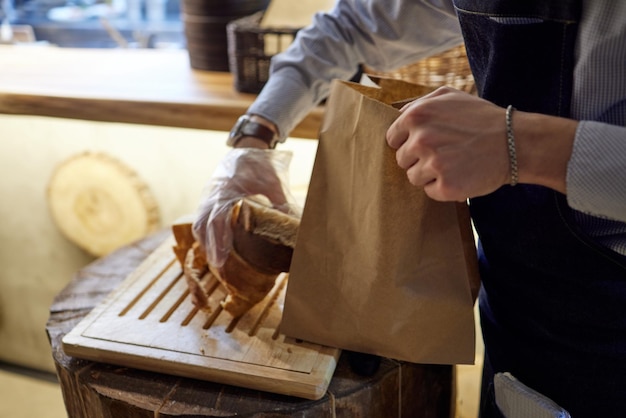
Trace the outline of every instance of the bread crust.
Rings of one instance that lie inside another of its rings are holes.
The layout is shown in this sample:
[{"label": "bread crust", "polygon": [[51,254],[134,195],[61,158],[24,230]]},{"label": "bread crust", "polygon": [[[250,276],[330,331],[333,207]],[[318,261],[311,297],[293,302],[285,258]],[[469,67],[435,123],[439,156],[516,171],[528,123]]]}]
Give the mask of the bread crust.
[{"label": "bread crust", "polygon": [[223,266],[218,268],[207,263],[206,256],[200,245],[193,236],[191,223],[174,224],[172,227],[177,244],[172,248],[183,268],[183,272],[194,304],[201,309],[209,309],[208,292],[208,283],[213,275],[224,287],[229,295],[221,302],[222,307],[234,317],[238,317],[244,314],[253,306],[262,300],[273,287],[276,279],[281,272],[288,272],[295,245],[299,223],[299,218],[281,212],[248,199],[242,199],[233,206],[231,213],[231,225],[233,233],[233,247],[229,253]]},{"label": "bread crust", "polygon": [[248,199],[243,199],[234,206],[232,214],[233,246],[235,251],[247,262],[260,272],[276,274],[289,271],[291,261],[296,241],[300,220],[296,217],[285,214],[275,209],[270,208]]}]

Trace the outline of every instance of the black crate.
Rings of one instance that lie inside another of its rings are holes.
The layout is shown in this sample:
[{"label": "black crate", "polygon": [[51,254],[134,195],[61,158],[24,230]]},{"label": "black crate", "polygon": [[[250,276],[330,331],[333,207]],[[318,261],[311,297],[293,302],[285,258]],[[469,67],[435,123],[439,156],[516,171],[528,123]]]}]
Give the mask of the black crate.
[{"label": "black crate", "polygon": [[275,54],[266,52],[266,41],[271,40],[272,50],[282,51],[292,42],[299,29],[289,28],[260,28],[260,22],[264,12],[260,12],[232,21],[227,25],[228,54],[229,68],[233,76],[235,89],[240,92],[251,93],[259,93],[268,80],[270,63],[271,59]]}]

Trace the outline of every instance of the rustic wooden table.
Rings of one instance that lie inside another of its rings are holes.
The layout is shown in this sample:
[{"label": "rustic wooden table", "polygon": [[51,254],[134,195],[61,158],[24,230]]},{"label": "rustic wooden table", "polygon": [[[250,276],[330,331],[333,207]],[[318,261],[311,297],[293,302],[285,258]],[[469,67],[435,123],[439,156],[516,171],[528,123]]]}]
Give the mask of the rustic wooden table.
[{"label": "rustic wooden table", "polygon": [[[195,70],[190,67],[187,50],[125,49],[74,49],[50,47],[27,47],[0,45],[0,114],[34,115],[78,119],[228,131],[254,100],[255,95],[236,92],[232,76],[229,72],[215,72]],[[324,109],[317,107],[290,133],[293,137],[317,139]]]},{"label": "rustic wooden table", "polygon": [[453,370],[451,366],[424,365],[405,363],[384,359],[378,371],[372,377],[363,377],[353,373],[345,356],[341,357],[327,393],[322,399],[314,401],[145,371],[79,359],[66,355],[62,348],[62,338],[155,249],[160,245],[169,233],[167,229],[121,249],[81,269],[53,302],[47,328],[53,356],[69,418],[88,417],[132,418],[137,417],[228,417],[232,416],[243,417],[413,417],[448,418],[453,416]]}]

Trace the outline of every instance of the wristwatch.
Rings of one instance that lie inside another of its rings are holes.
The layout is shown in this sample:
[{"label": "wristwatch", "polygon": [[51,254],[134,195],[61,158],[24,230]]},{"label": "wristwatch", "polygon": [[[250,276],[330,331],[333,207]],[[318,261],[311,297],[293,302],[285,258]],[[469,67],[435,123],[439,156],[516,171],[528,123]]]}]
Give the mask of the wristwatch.
[{"label": "wristwatch", "polygon": [[227,145],[234,147],[241,138],[245,136],[251,136],[262,140],[268,144],[271,149],[275,148],[278,141],[278,137],[275,132],[266,126],[252,120],[250,115],[243,115],[238,120],[231,130],[227,141]]}]

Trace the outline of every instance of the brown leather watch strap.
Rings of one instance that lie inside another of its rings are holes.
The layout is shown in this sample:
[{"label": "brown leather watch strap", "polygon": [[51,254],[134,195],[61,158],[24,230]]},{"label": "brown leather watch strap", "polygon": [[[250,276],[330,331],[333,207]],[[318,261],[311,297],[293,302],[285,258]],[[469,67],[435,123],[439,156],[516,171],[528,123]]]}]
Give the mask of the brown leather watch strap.
[{"label": "brown leather watch strap", "polygon": [[263,140],[269,144],[274,138],[276,134],[272,130],[265,126],[259,123],[255,122],[249,121],[244,128],[242,132],[245,136],[252,136]]},{"label": "brown leather watch strap", "polygon": [[270,148],[275,148],[278,138],[274,131],[263,124],[253,121],[249,115],[245,115],[240,117],[230,134],[227,144],[234,147],[241,138],[246,137],[255,137],[267,143]]}]

